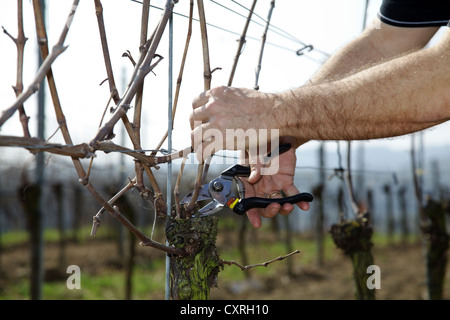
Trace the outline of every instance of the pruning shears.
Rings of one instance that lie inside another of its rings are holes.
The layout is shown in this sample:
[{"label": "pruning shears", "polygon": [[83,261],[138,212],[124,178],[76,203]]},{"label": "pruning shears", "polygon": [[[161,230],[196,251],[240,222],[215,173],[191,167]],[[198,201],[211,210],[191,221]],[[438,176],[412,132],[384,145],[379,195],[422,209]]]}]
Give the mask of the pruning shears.
[{"label": "pruning shears", "polygon": [[[220,176],[205,184],[201,188],[196,202],[211,200],[208,204],[198,210],[198,217],[203,217],[211,215],[220,211],[225,207],[229,207],[235,214],[242,215],[248,210],[254,208],[265,208],[272,203],[278,203],[281,205],[288,203],[294,204],[302,201],[311,202],[314,197],[308,193],[300,193],[292,196],[280,198],[271,198],[253,197],[245,198],[245,189],[243,184],[239,177],[248,177],[251,172],[250,167],[236,164],[223,171]],[[278,155],[290,149],[291,144],[282,144],[278,150]],[[189,203],[193,194],[193,190],[182,199],[181,204]],[[238,196],[235,195],[232,190],[233,180],[237,186]],[[271,153],[266,156],[266,159],[270,157]]]}]

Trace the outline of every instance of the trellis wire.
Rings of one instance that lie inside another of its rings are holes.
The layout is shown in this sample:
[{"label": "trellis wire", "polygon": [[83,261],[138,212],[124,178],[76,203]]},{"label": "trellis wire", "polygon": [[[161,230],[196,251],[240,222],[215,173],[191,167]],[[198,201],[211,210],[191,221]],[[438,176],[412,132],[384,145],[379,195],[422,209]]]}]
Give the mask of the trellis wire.
[{"label": "trellis wire", "polygon": [[[282,37],[295,43],[299,44],[304,47],[307,46],[306,43],[295,37],[286,31],[278,27],[271,24],[268,30]],[[235,35],[240,36],[239,33],[223,27],[209,23],[205,23],[209,26],[222,31]],[[270,42],[266,42],[267,44],[277,48],[292,52],[297,52],[298,48],[293,49],[276,43]],[[214,1],[210,1],[214,4],[219,5],[227,10],[231,11],[233,13],[238,16],[246,18],[245,16],[226,6],[220,4]],[[317,49],[315,46],[313,50],[328,58],[330,54],[324,51]],[[301,55],[321,65],[323,62],[318,60],[311,56],[305,55]],[[177,12],[173,12],[173,14],[184,18],[190,18],[183,14]],[[246,38],[255,41],[261,40],[247,34]],[[163,8],[153,5],[149,6],[153,8],[159,10],[163,10]],[[264,27],[264,25],[253,20],[250,21],[258,25]],[[142,1],[138,0],[130,0],[130,1],[142,4]],[[254,14],[264,22],[267,20],[258,15]],[[247,10],[250,10],[241,4],[240,6]],[[192,20],[198,22],[198,19],[193,18]]]}]

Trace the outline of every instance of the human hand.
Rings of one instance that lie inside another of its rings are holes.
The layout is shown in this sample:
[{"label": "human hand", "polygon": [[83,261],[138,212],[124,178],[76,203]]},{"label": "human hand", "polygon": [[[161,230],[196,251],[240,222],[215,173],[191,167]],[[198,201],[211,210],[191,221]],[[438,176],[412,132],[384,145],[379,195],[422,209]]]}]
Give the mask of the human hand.
[{"label": "human hand", "polygon": [[268,130],[273,129],[277,129],[278,125],[275,119],[273,108],[273,95],[249,89],[227,87],[223,86],[201,93],[198,97],[193,100],[193,110],[190,116],[192,146],[196,154],[199,161],[205,159],[213,153],[223,149],[234,150],[241,149],[256,148],[265,142],[267,146],[273,138],[272,132],[266,132],[267,139],[262,141],[259,130],[264,129]]},{"label": "human hand", "polygon": [[[280,191],[284,192],[288,197],[300,193],[294,184],[294,180],[296,160],[295,149],[291,149],[283,153],[278,156],[279,168],[275,174],[271,175],[262,175],[263,164],[259,163],[251,165],[251,175],[247,178],[240,178],[244,185],[245,189],[245,197],[282,198]],[[277,214],[288,215],[295,209],[293,204],[287,203],[282,206],[277,203],[272,203],[265,208],[254,208],[247,211],[248,219],[255,228],[261,227],[261,217],[272,218]],[[305,211],[309,210],[310,206],[309,202],[300,202],[296,204],[300,209]]]}]

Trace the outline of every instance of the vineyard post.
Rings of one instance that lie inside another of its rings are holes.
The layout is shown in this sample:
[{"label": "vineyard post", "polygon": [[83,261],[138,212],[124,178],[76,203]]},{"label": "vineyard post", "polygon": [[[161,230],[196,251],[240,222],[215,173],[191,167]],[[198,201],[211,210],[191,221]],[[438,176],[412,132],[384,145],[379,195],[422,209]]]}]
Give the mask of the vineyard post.
[{"label": "vineyard post", "polygon": [[[431,195],[425,196],[423,190],[422,180],[418,175],[419,168],[423,170],[423,161],[421,168],[416,161],[416,149],[415,142],[416,134],[411,135],[411,165],[414,188],[419,215],[419,226],[422,233],[422,242],[425,253],[425,267],[426,293],[427,299],[440,300],[443,298],[443,288],[447,263],[447,252],[449,245],[449,236],[447,233],[446,219],[445,214],[449,213],[448,204],[448,199],[441,198],[436,201]],[[423,158],[423,149],[421,149],[420,158]]]}]

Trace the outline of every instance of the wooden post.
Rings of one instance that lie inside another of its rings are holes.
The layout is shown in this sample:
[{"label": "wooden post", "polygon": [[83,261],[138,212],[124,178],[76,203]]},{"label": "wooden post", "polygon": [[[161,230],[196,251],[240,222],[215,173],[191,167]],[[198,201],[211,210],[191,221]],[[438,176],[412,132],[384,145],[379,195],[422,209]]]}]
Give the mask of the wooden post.
[{"label": "wooden post", "polygon": [[400,204],[400,211],[401,215],[400,220],[400,226],[402,242],[406,244],[410,233],[410,232],[408,224],[408,216],[407,203],[406,194],[407,188],[403,184],[398,190],[398,196]]},{"label": "wooden post", "polygon": [[41,299],[42,295],[42,287],[44,275],[43,260],[42,217],[40,205],[41,205],[41,186],[36,183],[29,183],[25,181],[19,189],[19,198],[24,209],[27,220],[27,226],[29,231],[30,249],[30,298],[33,300]]},{"label": "wooden post", "polygon": [[65,253],[66,245],[66,240],[64,224],[64,218],[63,195],[63,187],[61,183],[57,183],[52,186],[53,193],[56,199],[57,208],[56,211],[57,219],[57,223],[59,234],[59,258],[58,265],[61,271],[66,267],[66,257]]},{"label": "wooden post", "polygon": [[324,213],[324,201],[323,197],[325,185],[325,155],[325,144],[322,142],[319,149],[319,162],[320,174],[319,172],[320,180],[319,185],[315,189],[315,194],[318,200],[319,205],[319,209],[316,213],[315,226],[315,230],[317,253],[317,266],[322,267],[324,262]]},{"label": "wooden post", "polygon": [[386,217],[386,232],[387,236],[388,244],[392,244],[393,242],[393,237],[395,225],[393,207],[393,201],[392,197],[391,188],[389,184],[385,184],[383,187],[383,190],[385,194],[386,204],[386,209],[385,213]]}]

